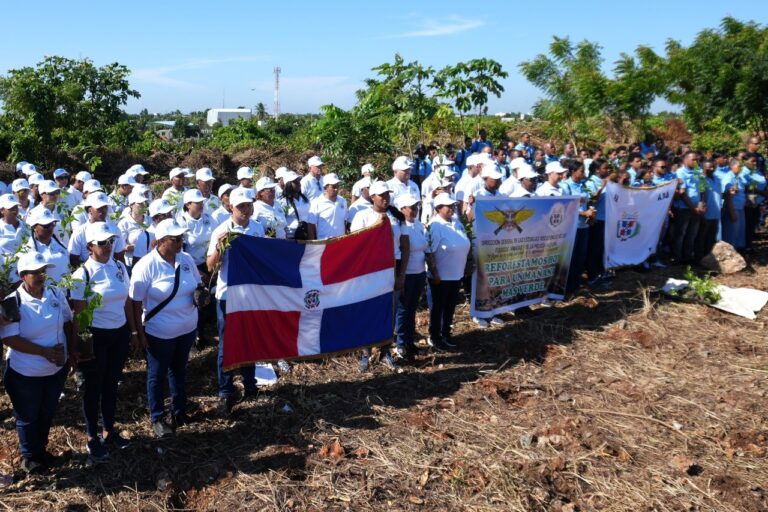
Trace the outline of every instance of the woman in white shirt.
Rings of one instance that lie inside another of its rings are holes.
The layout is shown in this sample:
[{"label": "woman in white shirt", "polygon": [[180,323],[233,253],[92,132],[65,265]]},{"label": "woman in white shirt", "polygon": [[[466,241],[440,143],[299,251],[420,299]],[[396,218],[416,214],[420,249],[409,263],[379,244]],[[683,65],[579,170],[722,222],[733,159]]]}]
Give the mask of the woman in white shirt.
[{"label": "woman in white shirt", "polygon": [[256,199],[254,206],[253,219],[260,223],[268,237],[278,238],[282,239],[286,238],[286,222],[283,211],[280,205],[275,205],[275,189],[276,185],[272,179],[268,177],[263,177],[257,180],[255,187]]},{"label": "woman in white shirt", "polygon": [[11,188],[12,192],[16,196],[19,203],[19,218],[24,219],[28,211],[34,207],[34,201],[30,196],[30,188],[27,180],[23,178],[18,178],[12,182]]},{"label": "woman in white shirt", "polygon": [[4,377],[4,385],[13,405],[22,458],[22,468],[29,473],[41,471],[53,463],[54,458],[46,449],[51,426],[68,371],[66,363],[75,364],[75,357],[69,358],[72,353],[71,326],[72,314],[64,295],[57,287],[45,286],[46,272],[52,265],[42,254],[30,251],[20,257],[16,267],[23,283],[7,299],[16,300],[19,307],[19,321],[2,318],[0,334],[3,344],[9,347]]},{"label": "woman in white shirt", "polygon": [[146,204],[148,200],[144,193],[138,192],[132,192],[128,198],[128,206],[125,211],[129,213],[123,216],[119,221],[117,226],[120,231],[125,242],[125,261],[130,273],[133,266],[144,256],[151,251],[152,236],[147,230],[152,220],[146,215]]},{"label": "woman in white shirt", "polygon": [[432,297],[432,308],[430,312],[430,337],[435,350],[445,350],[455,347],[451,340],[451,328],[461,281],[464,276],[464,272],[471,244],[461,223],[453,218],[455,201],[446,194],[439,194],[434,200],[436,214],[429,225],[427,238],[429,242],[431,252],[435,255],[435,268],[431,271],[430,286]]},{"label": "woman in white shirt", "polygon": [[[87,246],[90,256],[73,274],[76,285],[71,292],[72,305],[75,315],[84,310],[91,296],[86,293],[87,289],[101,296],[101,305],[93,311],[93,321],[90,327],[92,338],[94,359],[82,361],[79,367],[83,377],[83,412],[85,418],[88,450],[92,458],[98,460],[107,457],[106,445],[124,449],[131,443],[122,437],[114,427],[118,384],[129,350],[129,341],[137,332],[129,323],[133,324],[133,317],[127,318],[131,307],[128,299],[129,277],[127,266],[111,257],[111,247],[116,237],[105,222],[87,224],[86,233]],[[99,412],[102,418],[102,436],[100,440],[98,428]]]},{"label": "woman in white shirt", "polygon": [[25,237],[29,235],[27,228],[24,223],[18,219],[19,205],[17,198],[12,194],[4,194],[0,196],[0,257],[3,261],[7,258],[13,256],[17,251]]},{"label": "woman in white shirt", "polygon": [[414,336],[415,330],[415,318],[421,296],[425,289],[427,264],[434,272],[434,260],[432,256],[423,225],[418,219],[419,207],[419,199],[408,194],[403,194],[396,199],[396,205],[405,216],[405,222],[400,225],[400,235],[407,235],[409,242],[408,247],[409,253],[405,275],[403,290],[399,293],[396,305],[395,331],[396,335],[397,352],[400,357],[412,360],[415,354]]},{"label": "woman in white shirt", "polygon": [[218,190],[218,196],[222,204],[211,213],[212,218],[216,227],[231,217],[231,209],[229,201],[230,192],[235,188],[230,184],[222,184]]},{"label": "woman in white shirt", "polygon": [[187,399],[186,390],[186,376],[188,356],[195,339],[198,314],[194,301],[195,290],[201,283],[200,275],[191,257],[182,251],[183,236],[186,231],[175,219],[165,219],[157,225],[155,231],[157,241],[156,248],[134,266],[129,291],[138,347],[146,348],[147,362],[147,386],[148,402],[153,430],[158,437],[172,436],[173,430],[164,420],[164,381],[168,377],[172,398],[171,412],[174,427],[188,423],[186,412]]},{"label": "woman in white shirt", "polygon": [[301,191],[301,177],[293,171],[288,170],[284,175],[285,187],[283,191],[283,197],[280,202],[280,206],[283,210],[286,221],[286,238],[291,239],[296,239],[296,231],[301,222],[307,223],[306,226],[308,233],[307,239],[312,240],[316,239],[316,229],[315,224],[311,223],[312,217],[310,213],[310,201]]},{"label": "woman in white shirt", "polygon": [[54,235],[54,231],[57,221],[52,212],[44,208],[31,212],[26,220],[32,231],[31,236],[26,245],[28,249],[42,254],[46,260],[54,265],[48,272],[48,276],[52,279],[54,283],[58,282],[66,275],[70,274],[69,264],[70,260],[69,253],[66,246]]}]

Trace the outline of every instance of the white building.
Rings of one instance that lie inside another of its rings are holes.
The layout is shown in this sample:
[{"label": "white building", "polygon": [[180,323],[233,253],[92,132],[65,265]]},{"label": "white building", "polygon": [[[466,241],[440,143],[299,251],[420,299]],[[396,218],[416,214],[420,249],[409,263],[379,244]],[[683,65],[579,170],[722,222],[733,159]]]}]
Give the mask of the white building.
[{"label": "white building", "polygon": [[217,108],[215,109],[209,109],[207,113],[207,125],[212,126],[218,122],[223,126],[227,126],[232,121],[236,119],[244,119],[248,120],[252,117],[252,113],[250,109],[244,109],[234,108],[230,109],[222,108]]}]

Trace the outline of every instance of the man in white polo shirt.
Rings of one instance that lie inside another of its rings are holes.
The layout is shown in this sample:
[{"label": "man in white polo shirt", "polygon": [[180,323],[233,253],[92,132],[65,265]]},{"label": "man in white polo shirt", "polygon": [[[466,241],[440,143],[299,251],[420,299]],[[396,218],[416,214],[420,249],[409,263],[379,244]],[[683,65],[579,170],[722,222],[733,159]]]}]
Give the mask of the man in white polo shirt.
[{"label": "man in white polo shirt", "polygon": [[316,198],[311,201],[309,213],[311,218],[306,221],[315,224],[317,232],[317,240],[323,240],[329,238],[343,235],[345,232],[345,221],[347,217],[347,204],[345,199],[338,194],[340,181],[336,174],[332,173],[323,177],[324,191],[322,195]]},{"label": "man in white polo shirt", "polygon": [[480,174],[484,163],[492,160],[487,154],[471,154],[466,161],[467,165],[466,172],[455,186],[455,198],[458,204],[457,211],[466,215],[468,208],[468,199],[476,190],[482,187],[483,183]]},{"label": "man in white polo shirt", "polygon": [[70,255],[70,266],[77,267],[83,262],[87,260],[89,256],[85,231],[88,225],[95,222],[105,222],[109,228],[115,235],[115,240],[112,246],[112,255],[117,259],[124,262],[125,243],[121,233],[117,227],[108,217],[109,200],[104,192],[99,191],[89,194],[84,203],[87,216],[87,222],[79,226],[73,233],[68,245],[68,251]]},{"label": "man in white polo shirt", "polygon": [[183,194],[187,189],[185,185],[186,176],[186,172],[184,169],[176,167],[170,171],[169,176],[172,186],[165,190],[161,197],[166,200],[171,204],[175,206],[179,209],[183,206],[181,202]]},{"label": "man in white polo shirt", "polygon": [[204,198],[204,212],[211,214],[221,205],[221,203],[218,197],[212,193],[214,178],[212,170],[206,166],[196,171],[196,188],[200,191]]},{"label": "man in white polo shirt", "polygon": [[567,171],[560,163],[559,160],[546,165],[545,169],[547,181],[538,186],[535,193],[536,196],[563,196],[563,189],[558,186]]},{"label": "man in white polo shirt", "polygon": [[309,169],[306,175],[300,180],[301,191],[307,198],[310,202],[314,199],[323,195],[324,190],[323,173],[323,162],[318,156],[312,156],[307,163]]},{"label": "man in white polo shirt", "polygon": [[362,178],[355,182],[352,188],[351,195],[351,202],[354,203],[357,199],[361,197],[361,185],[366,182],[366,177],[367,179],[368,186],[370,186],[372,180],[371,175],[374,170],[374,166],[369,163],[365,163],[361,168],[361,172]]},{"label": "man in white polo shirt", "polygon": [[245,166],[239,168],[237,172],[237,179],[240,187],[247,188],[251,188],[254,176],[254,170],[250,167]]},{"label": "man in white polo shirt", "polygon": [[387,181],[387,185],[391,191],[392,201],[402,194],[409,194],[415,197],[420,197],[420,191],[418,185],[410,179],[410,174],[413,167],[413,162],[406,156],[398,156],[392,164],[392,170],[394,174],[393,178]]},{"label": "man in white polo shirt", "polygon": [[538,175],[529,164],[524,164],[517,172],[517,176],[519,180],[519,186],[515,188],[510,197],[531,197],[534,193],[536,189],[536,182]]},{"label": "man in white polo shirt", "polygon": [[[265,233],[261,224],[252,219],[253,211],[253,199],[246,188],[239,187],[232,190],[230,194],[230,203],[232,211],[231,217],[222,223],[212,232],[210,244],[207,253],[207,265],[210,272],[218,271],[218,277],[215,294],[217,301],[217,314],[219,337],[219,344],[217,365],[218,369],[218,378],[219,412],[226,415],[230,412],[234,402],[235,387],[232,373],[223,371],[223,360],[225,325],[228,265],[228,254],[222,247],[222,243],[229,233],[235,233],[248,236],[264,237]],[[255,374],[254,365],[241,367],[240,372],[243,378],[246,398],[255,396],[256,392]]]}]

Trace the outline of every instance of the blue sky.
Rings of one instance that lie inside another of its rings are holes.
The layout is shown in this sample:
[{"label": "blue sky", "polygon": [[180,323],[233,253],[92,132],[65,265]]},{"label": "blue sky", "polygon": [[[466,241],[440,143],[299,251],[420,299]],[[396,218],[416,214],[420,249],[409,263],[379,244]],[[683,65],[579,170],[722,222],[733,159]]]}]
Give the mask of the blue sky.
[{"label": "blue sky", "polygon": [[631,52],[641,43],[662,51],[667,38],[672,37],[688,45],[702,28],[715,27],[725,15],[766,24],[768,13],[763,1],[723,1],[568,2],[552,1],[545,4],[496,1],[470,2],[341,2],[173,1],[87,2],[75,0],[66,2],[34,1],[2,3],[3,43],[0,47],[0,75],[10,69],[35,64],[46,55],[90,58],[98,65],[118,61],[132,69],[131,83],[143,96],[130,102],[126,110],[134,113],[146,107],[150,112],[203,110],[214,107],[252,106],[261,101],[272,108],[272,69],[281,66],[281,104],[283,112],[316,112],[321,104],[334,103],[346,109],[354,104],[354,91],[361,87],[362,80],[373,75],[369,68],[392,60],[395,53],[437,68],[472,58],[487,57],[498,60],[510,74],[502,98],[491,100],[489,111],[529,111],[540,93],[518,73],[517,64],[546,51],[553,35],[598,41],[602,46],[607,69],[621,52]]}]

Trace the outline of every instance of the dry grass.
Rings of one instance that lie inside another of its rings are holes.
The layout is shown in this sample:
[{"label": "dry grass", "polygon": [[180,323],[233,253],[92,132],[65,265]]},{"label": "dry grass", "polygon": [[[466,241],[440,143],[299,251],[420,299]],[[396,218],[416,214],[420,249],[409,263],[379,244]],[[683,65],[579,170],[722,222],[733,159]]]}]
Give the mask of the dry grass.
[{"label": "dry grass", "polygon": [[[238,405],[231,420],[217,419],[214,413],[215,351],[211,348],[193,357],[191,394],[198,407],[195,424],[180,430],[175,440],[153,441],[145,408],[143,365],[132,361],[121,393],[120,418],[134,445],[93,468],[85,467],[84,436],[77,398],[70,386],[52,434],[52,448],[64,462],[56,473],[21,480],[16,437],[6,395],[2,397],[3,412],[0,436],[0,473],[15,474],[18,480],[0,492],[0,504],[9,509],[89,510],[166,509],[223,510],[460,510],[760,511],[768,509],[768,467],[766,463],[768,356],[765,334],[766,311],[753,322],[698,305],[654,302],[646,289],[664,281],[664,275],[623,272],[610,289],[552,308],[519,313],[500,329],[475,331],[463,307],[456,325],[461,350],[451,354],[419,357],[417,365],[397,374],[377,366],[369,375],[359,376],[353,357],[298,365],[291,376],[255,401]],[[758,256],[753,262],[757,271],[718,279],[722,283],[768,289],[768,269]],[[671,269],[666,275],[680,275],[680,269]],[[287,403],[294,412],[281,412]]]}]

